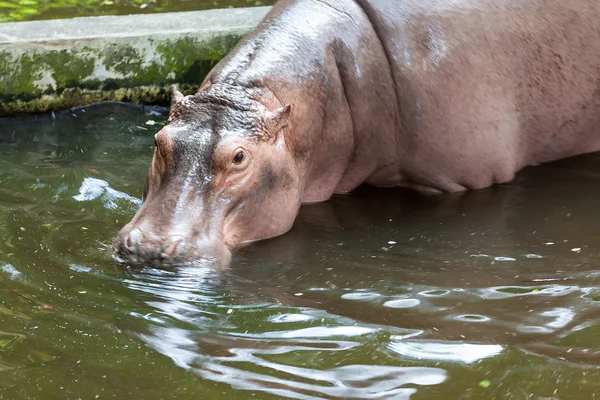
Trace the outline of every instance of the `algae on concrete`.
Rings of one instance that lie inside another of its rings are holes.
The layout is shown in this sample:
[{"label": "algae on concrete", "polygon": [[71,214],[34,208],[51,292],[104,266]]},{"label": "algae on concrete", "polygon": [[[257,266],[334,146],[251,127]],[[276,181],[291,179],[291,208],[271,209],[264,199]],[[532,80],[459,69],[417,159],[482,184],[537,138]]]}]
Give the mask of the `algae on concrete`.
[{"label": "algae on concrete", "polygon": [[[236,43],[260,21],[269,7],[242,9],[213,10],[196,12],[112,17],[100,17],[0,24],[0,116],[29,112],[40,112],[64,109],[106,100],[125,101],[148,104],[168,104],[171,86],[175,84],[187,93],[194,92],[212,67],[234,47]],[[151,31],[148,26],[158,27]]]}]

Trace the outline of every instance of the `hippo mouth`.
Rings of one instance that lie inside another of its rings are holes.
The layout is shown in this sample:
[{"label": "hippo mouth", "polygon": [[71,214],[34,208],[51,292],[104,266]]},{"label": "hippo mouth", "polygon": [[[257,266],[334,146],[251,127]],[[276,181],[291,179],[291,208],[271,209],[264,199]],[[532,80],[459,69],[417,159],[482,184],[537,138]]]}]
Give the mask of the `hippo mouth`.
[{"label": "hippo mouth", "polygon": [[230,266],[230,261],[226,261],[212,257],[207,257],[184,260],[173,260],[165,259],[145,260],[135,256],[125,256],[114,250],[111,255],[112,259],[120,264],[133,269],[137,269],[152,268],[164,270],[173,270],[181,268],[190,268],[207,267],[213,270],[220,271],[225,270]]},{"label": "hippo mouth", "polygon": [[231,253],[226,257],[205,256],[185,259],[175,259],[168,257],[163,257],[151,259],[146,259],[134,254],[127,254],[114,248],[111,257],[120,264],[137,269],[146,267],[169,270],[173,269],[189,267],[209,267],[214,270],[225,270],[231,265]]},{"label": "hippo mouth", "polygon": [[228,247],[218,241],[187,241],[181,237],[175,237],[166,242],[150,235],[146,235],[138,228],[134,228],[129,231],[125,229],[118,234],[113,243],[113,258],[120,263],[135,267],[148,267],[166,269],[187,266],[204,265],[211,265],[216,269],[226,269],[231,263],[232,254]]}]

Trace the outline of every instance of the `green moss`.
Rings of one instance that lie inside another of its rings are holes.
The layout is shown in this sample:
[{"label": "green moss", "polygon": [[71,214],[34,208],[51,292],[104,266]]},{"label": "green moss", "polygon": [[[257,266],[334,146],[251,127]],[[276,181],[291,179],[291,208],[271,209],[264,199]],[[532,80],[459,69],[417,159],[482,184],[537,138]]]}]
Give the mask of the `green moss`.
[{"label": "green moss", "polygon": [[91,49],[85,48],[81,51],[75,52],[68,50],[59,50],[36,54],[33,60],[38,66],[42,66],[51,73],[52,78],[55,80],[57,88],[62,88],[77,87],[79,83],[88,77],[93,73],[95,65],[96,57],[91,54]]},{"label": "green moss", "polygon": [[103,63],[107,70],[116,72],[126,76],[138,73],[142,68],[142,63],[144,54],[130,45],[125,45],[119,46],[115,44],[111,44],[104,50],[103,55],[104,56]]},{"label": "green moss", "polygon": [[[67,109],[78,106],[81,106],[104,101],[120,101],[151,105],[168,105],[170,100],[171,92],[171,85],[154,85],[152,86],[142,86],[131,88],[122,88],[114,90],[70,88],[56,94],[30,98],[13,99],[9,101],[0,100],[0,116],[4,116],[25,113],[36,113]],[[193,84],[181,84],[178,89],[187,94],[192,93],[197,89],[197,85]]]},{"label": "green moss", "polygon": [[[19,57],[8,51],[0,51],[0,76],[11,77],[0,81],[0,116],[24,112],[38,112],[62,109],[104,100],[131,101],[149,104],[169,104],[170,85],[175,84],[189,92],[194,92],[207,74],[235,45],[242,38],[238,33],[214,37],[209,42],[190,37],[158,42],[150,40],[135,47],[130,44],[119,44],[111,43],[99,48],[75,45],[72,49],[46,49],[23,47]],[[94,75],[94,71],[100,66],[114,76],[108,78]],[[150,63],[146,62],[147,52],[153,52]]]},{"label": "green moss", "polygon": [[[174,80],[180,82],[191,82],[201,80],[209,71],[237,42],[241,38],[237,37],[225,36],[214,40],[209,46],[203,46],[195,39],[187,37],[177,41],[168,41],[157,46],[156,51],[160,58],[163,64],[162,68],[165,72],[174,74]],[[201,49],[200,53],[197,49]]]},{"label": "green moss", "polygon": [[107,71],[115,73],[122,77],[107,79],[104,83],[105,88],[124,87],[130,87],[160,83],[200,83],[206,75],[232,48],[241,39],[241,35],[228,35],[213,39],[210,43],[200,41],[196,38],[186,37],[176,40],[168,40],[158,44],[153,41],[149,41],[149,48],[155,52],[152,63],[144,65],[145,51],[137,49],[130,45],[110,45],[102,52],[102,62]]},{"label": "green moss", "polygon": [[19,93],[38,93],[35,86],[34,82],[40,78],[41,74],[39,70],[39,65],[36,65],[30,54],[25,54],[18,58],[7,51],[2,51],[0,54],[0,75],[6,79],[0,79],[0,93],[4,94]]}]

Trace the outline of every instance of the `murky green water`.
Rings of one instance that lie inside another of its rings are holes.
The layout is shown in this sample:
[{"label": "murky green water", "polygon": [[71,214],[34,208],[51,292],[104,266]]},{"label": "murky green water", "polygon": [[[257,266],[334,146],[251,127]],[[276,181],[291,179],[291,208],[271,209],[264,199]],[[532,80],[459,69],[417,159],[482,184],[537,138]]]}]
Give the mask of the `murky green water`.
[{"label": "murky green water", "polygon": [[600,390],[600,212],[600,156],[590,156],[526,171],[512,184],[463,195],[424,198],[395,190],[365,190],[321,204],[304,207],[293,230],[285,236],[251,246],[236,256],[230,271],[218,275],[203,267],[175,271],[125,270],[112,259],[108,245],[116,231],[134,214],[152,151],[154,135],[165,115],[124,105],[105,104],[69,113],[0,121],[0,399],[246,399],[303,398],[442,399],[593,399]]},{"label": "murky green water", "polygon": [[34,20],[42,20],[107,15],[119,15],[166,12],[191,11],[220,8],[261,6],[273,4],[275,0],[0,0],[0,22]]}]

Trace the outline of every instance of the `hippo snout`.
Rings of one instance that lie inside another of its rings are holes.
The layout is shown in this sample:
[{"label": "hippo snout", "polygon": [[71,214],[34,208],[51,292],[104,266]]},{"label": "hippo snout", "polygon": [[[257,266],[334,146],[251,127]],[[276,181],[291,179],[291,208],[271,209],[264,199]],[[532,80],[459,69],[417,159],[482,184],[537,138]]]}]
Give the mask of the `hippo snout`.
[{"label": "hippo snout", "polygon": [[[166,240],[152,239],[144,236],[144,234],[140,228],[134,228],[124,237],[123,246],[128,253],[144,258],[152,258],[157,255],[153,253],[159,253],[161,258],[173,258],[180,254],[183,249],[183,246],[178,246],[183,242],[183,238],[179,237],[170,238]],[[178,247],[180,251],[177,254]]]},{"label": "hippo snout", "polygon": [[143,264],[172,266],[186,264],[201,260],[211,260],[220,268],[228,266],[231,259],[231,252],[224,244],[216,240],[209,240],[205,238],[188,238],[178,235],[166,235],[162,237],[155,234],[150,230],[137,227],[129,228],[125,227],[115,239],[113,246],[119,257],[125,261],[135,264]]}]

